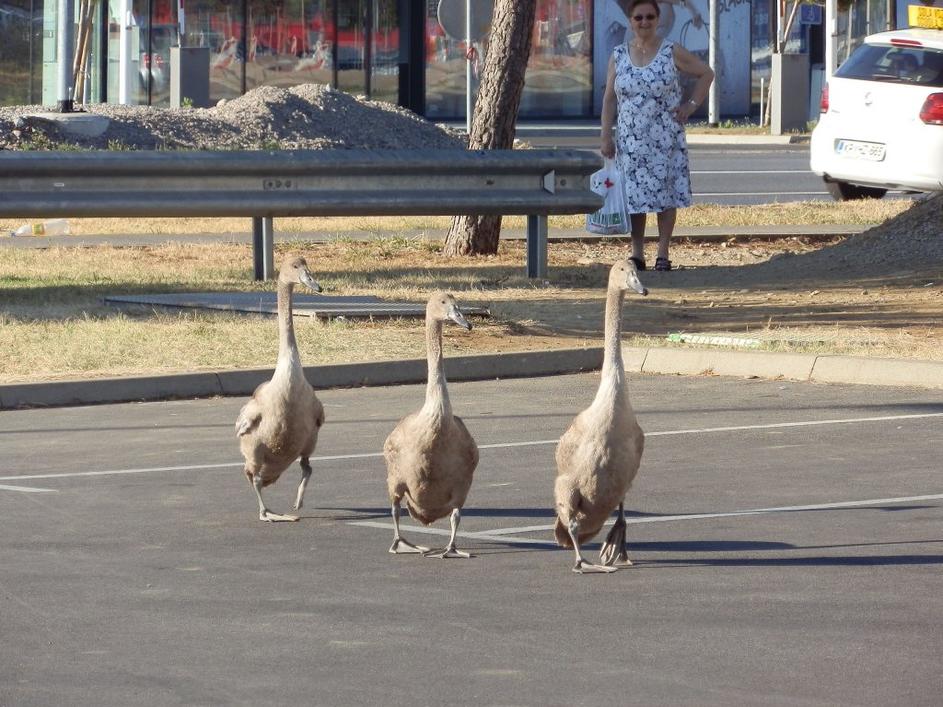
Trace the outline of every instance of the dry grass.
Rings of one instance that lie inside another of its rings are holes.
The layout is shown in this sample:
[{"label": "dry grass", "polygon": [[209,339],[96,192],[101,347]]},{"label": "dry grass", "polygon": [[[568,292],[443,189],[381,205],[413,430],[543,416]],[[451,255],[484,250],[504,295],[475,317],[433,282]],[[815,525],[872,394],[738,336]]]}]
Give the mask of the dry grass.
[{"label": "dry grass", "polygon": [[[794,202],[746,207],[698,205],[678,211],[678,228],[723,225],[730,226],[771,226],[825,224],[842,224],[863,225],[880,223],[906,210],[912,203],[908,200],[883,199],[841,203],[822,201]],[[275,226],[280,233],[303,233],[334,234],[341,238],[356,234],[379,234],[428,232],[441,234],[448,230],[451,217],[312,217],[308,218],[278,218]],[[244,234],[252,230],[249,218],[151,218],[145,219],[70,219],[71,229],[75,235],[103,235],[144,234],[151,235],[216,233]],[[550,228],[583,229],[584,216],[555,216],[550,218]],[[0,219],[0,234],[10,233],[24,222]],[[524,229],[525,217],[506,217],[503,222],[506,227]]]},{"label": "dry grass", "polygon": [[[253,283],[251,248],[240,244],[207,245],[173,242],[155,247],[109,248],[0,249],[0,381],[5,382],[245,367],[272,367],[277,352],[276,322],[272,317],[138,308],[128,312],[102,305],[101,296],[110,293],[273,290],[273,283]],[[551,284],[527,280],[524,271],[524,244],[504,242],[499,255],[456,261],[441,256],[439,242],[394,237],[362,244],[341,239],[319,244],[299,242],[278,246],[277,261],[288,250],[304,253],[328,295],[363,294],[421,302],[432,288],[454,290],[461,301],[488,304],[494,317],[479,318],[472,333],[447,328],[447,354],[600,346],[604,285],[609,263],[626,254],[624,245],[557,243],[550,247]],[[645,272],[652,293],[647,299],[633,298],[626,313],[626,344],[665,345],[665,334],[678,330],[741,333],[764,329],[775,332],[766,348],[943,360],[940,287],[918,288],[905,279],[881,287],[863,299],[860,284],[825,282],[815,296],[799,295],[787,284],[731,291],[717,268],[751,265],[789,248],[797,253],[820,246],[793,239],[787,242],[756,242],[713,245],[676,243],[671,256],[693,270],[684,274],[714,273],[705,286],[679,285],[681,279]],[[307,364],[423,357],[423,324],[419,320],[319,321],[296,316],[297,338]]]}]

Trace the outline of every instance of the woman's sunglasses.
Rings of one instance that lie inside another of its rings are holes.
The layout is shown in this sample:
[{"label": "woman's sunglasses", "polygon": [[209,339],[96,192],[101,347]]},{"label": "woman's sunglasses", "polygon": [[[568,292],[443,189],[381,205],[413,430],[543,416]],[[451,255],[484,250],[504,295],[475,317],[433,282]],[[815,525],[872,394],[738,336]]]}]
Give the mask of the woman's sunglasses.
[{"label": "woman's sunglasses", "polygon": [[631,18],[637,22],[641,22],[642,20],[646,20],[651,21],[656,19],[657,15],[653,14],[647,14],[645,15],[635,15]]}]

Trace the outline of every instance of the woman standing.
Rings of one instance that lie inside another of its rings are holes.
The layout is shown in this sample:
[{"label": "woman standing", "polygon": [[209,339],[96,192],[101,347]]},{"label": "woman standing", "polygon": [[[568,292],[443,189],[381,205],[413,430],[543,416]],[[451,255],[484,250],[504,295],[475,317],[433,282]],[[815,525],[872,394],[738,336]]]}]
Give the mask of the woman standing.
[{"label": "woman standing", "polygon": [[[644,236],[647,213],[656,212],[659,237],[655,271],[669,271],[672,267],[668,255],[669,240],[675,225],[677,208],[691,205],[691,189],[684,125],[707,95],[715,74],[706,64],[686,49],[657,35],[660,8],[654,0],[620,0],[620,5],[631,23],[632,39],[615,47],[610,59],[601,115],[601,154],[615,159],[622,175],[626,212],[630,215],[632,239],[632,260],[640,271],[646,269],[644,254]],[[697,78],[691,96],[683,100],[678,72],[689,73]],[[617,128],[615,138],[612,131],[615,123]]]}]

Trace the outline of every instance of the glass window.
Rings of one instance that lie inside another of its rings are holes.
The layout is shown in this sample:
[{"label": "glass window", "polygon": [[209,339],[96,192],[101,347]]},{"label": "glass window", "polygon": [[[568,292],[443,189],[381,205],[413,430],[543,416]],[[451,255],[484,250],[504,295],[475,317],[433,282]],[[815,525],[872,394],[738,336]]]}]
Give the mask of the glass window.
[{"label": "glass window", "polygon": [[872,80],[893,83],[914,84],[931,87],[943,87],[943,51],[913,47],[900,47],[871,45],[867,44],[859,47],[835,73],[836,77],[855,79]]},{"label": "glass window", "polygon": [[371,63],[370,87],[369,94],[371,99],[397,103],[399,99],[399,64],[400,46],[399,23],[396,4],[396,0],[373,0]]},{"label": "glass window", "polygon": [[[528,64],[520,111],[523,117],[592,116],[592,20],[593,0],[538,0],[531,54]],[[438,19],[438,2],[431,0],[427,5],[426,50],[426,96],[427,116],[434,118],[457,118],[465,116],[466,75],[466,46],[463,38],[449,35]],[[472,44],[474,79],[482,67],[487,46],[487,38]],[[477,91],[477,79],[473,81],[472,91]],[[464,28],[463,18],[457,25]]]},{"label": "glass window", "polygon": [[248,49],[246,59],[246,90],[263,85],[289,87],[306,83],[330,84],[332,80],[332,45],[329,32],[329,0],[284,0],[284,2],[250,2]]},{"label": "glass window", "polygon": [[570,116],[590,116],[592,109],[592,26],[590,20],[592,9],[592,0],[538,0],[531,54],[526,73],[526,80],[521,106],[521,115],[545,117]]},{"label": "glass window", "polygon": [[6,0],[0,7],[0,74],[0,105],[30,105],[42,103],[43,25],[43,0]]}]

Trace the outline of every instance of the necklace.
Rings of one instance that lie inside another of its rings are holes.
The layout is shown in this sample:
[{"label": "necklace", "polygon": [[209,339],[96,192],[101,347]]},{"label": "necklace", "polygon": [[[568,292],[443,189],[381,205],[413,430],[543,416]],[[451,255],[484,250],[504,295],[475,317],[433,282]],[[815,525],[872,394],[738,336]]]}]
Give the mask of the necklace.
[{"label": "necklace", "polygon": [[656,50],[656,48],[652,48],[650,49],[644,46],[637,42],[632,42],[632,46],[642,53],[643,55],[647,54]]}]

